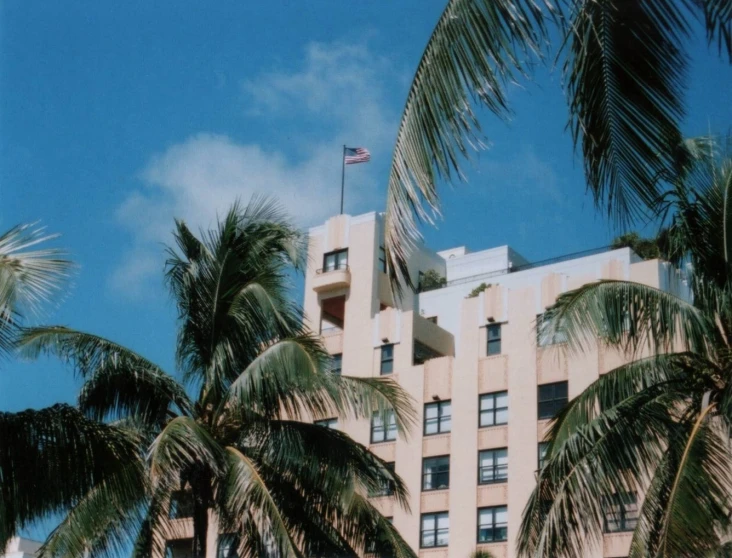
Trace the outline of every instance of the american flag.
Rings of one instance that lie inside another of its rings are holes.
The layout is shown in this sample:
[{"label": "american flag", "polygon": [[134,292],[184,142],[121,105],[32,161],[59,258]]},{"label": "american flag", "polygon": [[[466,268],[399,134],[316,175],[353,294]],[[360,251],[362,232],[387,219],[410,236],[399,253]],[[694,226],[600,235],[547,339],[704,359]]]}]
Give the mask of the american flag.
[{"label": "american flag", "polygon": [[345,147],[344,152],[344,161],[346,165],[353,164],[362,163],[370,161],[370,152],[366,149],[361,147],[353,148]]}]

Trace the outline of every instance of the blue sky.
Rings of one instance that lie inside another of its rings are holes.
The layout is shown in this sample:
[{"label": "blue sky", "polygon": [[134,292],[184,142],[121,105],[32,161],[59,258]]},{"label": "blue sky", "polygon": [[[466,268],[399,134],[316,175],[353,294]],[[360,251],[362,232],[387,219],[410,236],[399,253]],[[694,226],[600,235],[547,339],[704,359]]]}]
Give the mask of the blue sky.
[{"label": "blue sky", "polygon": [[[163,244],[169,240],[173,216],[184,218],[196,227],[209,225],[237,197],[247,200],[255,191],[276,195],[302,226],[316,224],[338,211],[341,145],[366,146],[373,154],[372,163],[348,168],[346,210],[353,214],[383,209],[390,152],[409,80],[445,0],[402,0],[398,2],[311,0],[188,2],[39,2],[6,0],[0,4],[0,222],[3,231],[16,223],[40,220],[51,231],[63,234],[57,245],[68,249],[79,268],[62,304],[43,320],[95,332],[134,348],[173,371],[174,310],[162,285]],[[507,125],[485,114],[482,127],[492,148],[474,156],[468,166],[468,184],[443,189],[444,217],[437,229],[425,229],[427,241],[437,250],[464,244],[477,249],[508,243],[531,260],[606,245],[614,232],[586,196],[580,161],[572,154],[560,74],[541,71],[533,85],[512,88],[511,99],[517,116]],[[691,135],[728,130],[732,119],[729,97],[732,73],[700,39],[691,42],[693,59],[684,132]],[[52,361],[2,363],[0,374],[0,409],[10,411],[73,400],[78,386],[70,371]]]}]

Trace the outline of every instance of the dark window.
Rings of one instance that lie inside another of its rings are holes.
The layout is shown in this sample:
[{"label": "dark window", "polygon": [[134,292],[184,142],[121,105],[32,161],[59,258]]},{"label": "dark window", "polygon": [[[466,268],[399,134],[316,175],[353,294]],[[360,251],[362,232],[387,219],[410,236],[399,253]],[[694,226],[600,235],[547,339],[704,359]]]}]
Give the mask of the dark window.
[{"label": "dark window", "polygon": [[239,538],[237,534],[233,533],[219,535],[217,546],[217,558],[238,558],[238,554]]},{"label": "dark window", "polygon": [[169,519],[175,519],[188,518],[193,516],[193,497],[191,491],[176,491],[171,496],[169,512]]},{"label": "dark window", "polygon": [[331,356],[331,361],[330,370],[332,374],[341,375],[342,371],[342,354],[335,354]]},{"label": "dark window", "polygon": [[478,478],[478,484],[489,484],[502,483],[507,481],[508,473],[508,453],[506,448],[501,449],[485,450],[479,452]]},{"label": "dark window", "polygon": [[603,498],[605,510],[604,519],[604,529],[606,533],[622,532],[635,530],[639,515],[639,510],[637,502],[637,495],[633,493],[616,494],[609,498]]},{"label": "dark window", "polygon": [[323,266],[323,272],[327,272],[342,269],[347,269],[348,265],[348,248],[327,253],[324,255]]},{"label": "dark window", "polygon": [[[381,537],[373,537],[368,539],[365,545],[365,554],[375,554],[380,557],[385,558],[389,558],[393,556],[393,550],[390,543]],[[389,523],[393,524],[393,517],[384,517]]]},{"label": "dark window", "polygon": [[431,316],[425,318],[426,320],[436,325],[438,324],[438,316]]},{"label": "dark window", "polygon": [[314,421],[314,424],[322,427],[337,430],[338,428],[338,418],[329,418],[327,419]]},{"label": "dark window", "polygon": [[487,327],[487,355],[489,356],[501,354],[501,324],[492,324]]},{"label": "dark window", "polygon": [[450,468],[450,461],[449,456],[436,457],[423,459],[422,490],[426,491],[446,489],[449,488]]},{"label": "dark window", "polygon": [[443,547],[448,546],[449,542],[449,517],[448,512],[439,512],[441,513],[422,514],[421,519],[420,548]]},{"label": "dark window", "polygon": [[566,334],[562,331],[553,329],[548,321],[544,319],[544,314],[540,314],[536,316],[536,336],[537,346],[541,347],[565,342],[567,341]]},{"label": "dark window", "polygon": [[484,543],[502,541],[507,541],[507,506],[492,507],[482,508],[478,510],[478,543]]},{"label": "dark window", "polygon": [[413,364],[418,365],[422,364],[426,361],[435,358],[441,357],[442,355],[433,349],[414,339],[413,348]]},{"label": "dark window", "polygon": [[481,395],[479,401],[480,405],[479,426],[486,427],[507,424],[508,418],[508,395],[507,391],[498,392]]},{"label": "dark window", "polygon": [[546,461],[547,451],[549,446],[549,442],[542,442],[538,444],[538,470],[541,471],[544,467]]},{"label": "dark window", "polygon": [[[386,481],[378,490],[369,491],[369,496],[372,497],[390,496],[394,494],[394,485],[392,482]],[[388,470],[394,473],[395,469],[395,462],[387,462],[385,465]]]},{"label": "dark window", "polygon": [[189,538],[187,539],[180,539],[168,541],[165,547],[165,558],[193,558],[193,540]]},{"label": "dark window", "polygon": [[546,384],[538,386],[538,419],[546,419],[552,418],[568,403],[568,381]]},{"label": "dark window", "polygon": [[431,435],[451,432],[451,400],[425,404],[424,429],[424,435]]},{"label": "dark window", "polygon": [[387,269],[385,250],[384,246],[380,246],[379,249],[379,270],[384,273],[386,273]]},{"label": "dark window", "polygon": [[397,436],[397,429],[394,411],[385,411],[383,415],[378,413],[373,415],[371,423],[371,443],[377,443],[396,440]]},{"label": "dark window", "polygon": [[345,309],[345,296],[335,296],[323,300],[321,304],[321,310],[320,333],[326,335],[341,333],[344,327]]},{"label": "dark window", "polygon": [[385,344],[387,345],[382,345],[381,350],[380,375],[388,375],[393,372],[394,356],[393,357],[394,345],[392,344]]}]

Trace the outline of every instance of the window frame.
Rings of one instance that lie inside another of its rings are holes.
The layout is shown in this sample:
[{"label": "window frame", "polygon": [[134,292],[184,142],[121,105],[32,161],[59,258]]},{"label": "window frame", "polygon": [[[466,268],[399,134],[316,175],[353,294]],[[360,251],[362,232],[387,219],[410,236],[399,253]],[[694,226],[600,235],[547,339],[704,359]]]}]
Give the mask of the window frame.
[{"label": "window frame", "polygon": [[[554,418],[561,409],[566,406],[569,400],[568,391],[568,381],[564,380],[565,381],[554,382],[537,385],[537,414],[538,420],[546,420]],[[554,393],[552,398],[542,399],[542,388],[546,389],[550,387],[555,390],[560,385],[564,386],[566,394],[562,397],[556,397],[556,393]],[[550,407],[553,411],[551,415],[541,411],[542,405]]]},{"label": "window frame", "polygon": [[[386,344],[382,344],[380,348],[380,375],[383,376],[392,375],[394,372],[394,343],[388,343]],[[385,349],[388,348],[391,354],[385,359]],[[385,371],[385,364],[387,364],[388,370]]]},{"label": "window frame", "polygon": [[[387,410],[383,413],[384,417],[380,418],[382,422],[381,426],[374,425],[375,420],[379,419],[379,413],[372,414],[370,432],[370,444],[374,444],[387,443],[396,441],[398,433],[398,429],[396,425],[396,418],[393,410]],[[380,440],[375,440],[374,435],[375,431],[382,430],[384,438]],[[393,438],[388,437],[392,431],[393,433]],[[383,419],[388,417],[388,421]]]},{"label": "window frame", "polygon": [[387,264],[386,259],[385,248],[382,244],[379,248],[378,260],[379,264],[378,268],[382,273],[386,273],[387,269]]},{"label": "window frame", "polygon": [[[422,462],[422,492],[430,492],[440,490],[448,490],[450,487],[450,455],[442,455],[440,456],[423,457]],[[439,460],[446,460],[446,470],[438,470],[434,472],[427,473],[425,469],[429,461],[437,461]],[[439,482],[431,480],[442,475],[446,475],[447,477],[446,486],[440,486]],[[426,478],[429,474],[433,487],[429,488],[425,488]]]},{"label": "window frame", "polygon": [[[431,548],[444,548],[449,546],[449,537],[450,533],[449,520],[449,511],[441,511],[439,512],[422,513],[420,516],[420,549]],[[429,517],[432,517],[434,521],[434,528],[426,532],[424,528],[424,520]],[[424,534],[427,532],[432,532],[434,539],[434,544],[430,545],[424,545]],[[443,544],[438,544],[439,536],[440,531],[447,531],[447,541]],[[439,529],[439,521],[443,516],[448,520],[448,524],[447,528]]]},{"label": "window frame", "polygon": [[[635,530],[640,517],[640,508],[636,492],[624,492],[614,494],[609,497],[603,497],[603,533],[608,534],[631,532]],[[613,506],[617,508],[618,512],[617,516],[614,520],[619,528],[610,530],[608,519],[608,515],[616,515],[612,508]],[[635,513],[635,517],[628,517],[629,513],[628,506],[634,506],[635,510],[630,510],[631,514]],[[624,502],[623,500],[628,497],[632,497],[632,501]],[[632,528],[628,526],[628,522],[633,522]]]},{"label": "window frame", "polygon": [[[331,355],[330,354],[331,359],[331,363],[330,372],[336,375],[342,375],[342,361],[343,353],[336,353]],[[335,365],[337,361],[337,368]]]},{"label": "window frame", "polygon": [[[478,451],[478,486],[508,483],[508,447],[504,447],[500,448],[493,448]],[[489,453],[493,454],[493,465],[489,467],[483,467],[481,464],[483,460],[483,454],[487,454]],[[497,465],[496,452],[505,452],[506,461],[506,465]],[[484,481],[482,473],[484,469],[490,469],[492,472],[492,480]],[[505,469],[505,476],[501,477],[497,477],[497,469]]]},{"label": "window frame", "polygon": [[[508,505],[503,505],[499,506],[490,506],[478,508],[477,515],[477,544],[486,544],[498,542],[504,542],[508,540],[508,521],[498,524],[496,521],[497,512],[504,511],[508,520]],[[482,513],[489,512],[492,520],[489,527],[483,527],[481,521]],[[494,535],[489,539],[481,539],[481,529],[490,529]],[[505,533],[505,537],[499,538],[495,538],[495,531],[498,529],[502,529],[501,533]]]},{"label": "window frame", "polygon": [[566,333],[562,331],[555,331],[553,336],[549,337],[546,333],[541,330],[544,328],[545,313],[536,314],[536,344],[538,348],[551,346],[559,344],[566,343],[567,341]]},{"label": "window frame", "polygon": [[[451,400],[440,400],[424,404],[423,431],[423,437],[444,434],[451,433],[451,421],[452,417],[451,408]],[[434,419],[427,419],[427,409],[436,406],[438,410],[437,417]],[[436,421],[437,425],[437,431],[429,433],[427,431],[428,421]],[[450,426],[448,430],[443,430],[443,422],[446,417],[449,421]],[[450,408],[450,415],[443,415],[443,407],[448,404]]]},{"label": "window frame", "polygon": [[[338,270],[348,269],[348,248],[344,248],[324,253],[323,260],[322,273],[326,273]],[[334,256],[334,268],[328,268],[327,261],[329,256]],[[346,261],[342,262],[342,255],[345,255],[345,260]]]},{"label": "window frame", "polygon": [[[502,354],[502,323],[494,323],[486,325],[486,356],[496,356]],[[491,353],[491,349],[492,343],[495,345],[497,342],[498,350],[499,351]],[[496,331],[498,332],[497,336],[491,337],[491,331]]]},{"label": "window frame", "polygon": [[[479,412],[478,419],[479,417],[478,426],[480,428],[488,428],[496,426],[503,426],[508,424],[508,413],[509,409],[508,402],[508,390],[501,390],[503,391],[492,392],[481,394],[479,396]],[[493,405],[492,409],[483,409],[482,407],[483,399],[493,398]],[[507,401],[506,407],[497,407],[497,401],[498,397],[503,395],[505,394]],[[493,420],[493,424],[483,424],[483,414],[485,413],[492,414]],[[498,412],[506,410],[506,422],[497,422]]]},{"label": "window frame", "polygon": [[[368,497],[373,498],[393,496],[394,494],[394,485],[388,482],[378,491],[369,491]],[[395,474],[395,461],[385,462],[385,467]]]}]

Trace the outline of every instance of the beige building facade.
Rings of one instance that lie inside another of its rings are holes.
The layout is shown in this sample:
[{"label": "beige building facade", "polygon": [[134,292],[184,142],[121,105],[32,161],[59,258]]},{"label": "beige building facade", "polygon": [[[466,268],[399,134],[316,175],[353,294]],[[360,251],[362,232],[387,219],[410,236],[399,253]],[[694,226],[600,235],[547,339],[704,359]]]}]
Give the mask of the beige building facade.
[{"label": "beige building facade", "polygon": [[[561,338],[549,339],[540,332],[541,315],[561,293],[600,279],[630,280],[684,294],[684,284],[662,261],[642,261],[630,249],[602,250],[531,264],[507,246],[472,253],[463,247],[434,253],[426,248],[417,250],[408,265],[414,281],[420,281],[431,269],[444,279],[444,287],[414,294],[408,291],[401,301],[393,300],[385,270],[382,215],[373,213],[357,216],[339,215],[310,230],[309,261],[305,282],[304,309],[314,331],[320,332],[337,371],[351,376],[392,377],[415,399],[419,422],[408,437],[398,434],[388,416],[372,421],[345,421],[338,417],[319,417],[324,426],[339,428],[393,466],[409,488],[411,513],[398,507],[388,493],[373,495],[372,501],[394,524],[417,553],[424,558],[466,558],[476,549],[490,550],[497,558],[516,557],[515,540],[524,508],[540,466],[541,441],[550,419],[559,408],[604,373],[623,363],[623,357],[599,343],[583,355],[567,357]],[[590,558],[627,556],[638,507],[635,495],[628,495],[608,508],[604,539]],[[487,287],[475,296],[469,294],[484,283]]]}]

